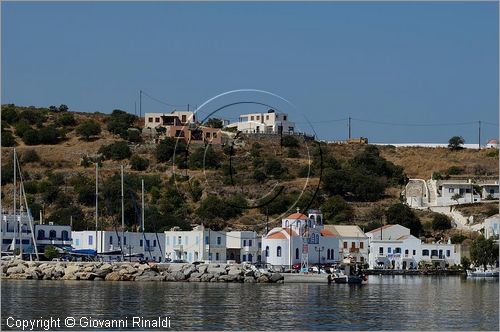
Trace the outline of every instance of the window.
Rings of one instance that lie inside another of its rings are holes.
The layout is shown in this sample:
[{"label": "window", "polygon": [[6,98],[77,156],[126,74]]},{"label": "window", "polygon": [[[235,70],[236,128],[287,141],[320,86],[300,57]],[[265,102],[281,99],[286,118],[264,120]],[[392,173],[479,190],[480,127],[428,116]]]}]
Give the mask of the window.
[{"label": "window", "polygon": [[56,231],[54,230],[50,230],[49,234],[49,238],[51,239],[55,239],[56,237]]},{"label": "window", "polygon": [[388,253],[391,253],[392,252],[392,248],[390,246],[387,250]]},{"label": "window", "polygon": [[184,124],[186,121],[186,115],[183,115],[181,116],[182,120],[181,120]]},{"label": "window", "polygon": [[354,249],[355,247],[355,242],[352,242],[351,244],[351,248]]},{"label": "window", "polygon": [[422,251],[422,256],[429,256],[429,250],[425,249],[423,250]]},{"label": "window", "polygon": [[62,239],[65,240],[69,240],[69,235],[68,231],[64,231],[66,230],[62,231]]},{"label": "window", "polygon": [[160,118],[158,117],[156,117],[155,120],[156,123],[159,123],[160,122]]},{"label": "window", "polygon": [[38,231],[38,235],[37,239],[40,240],[44,239],[45,237],[45,232],[44,230],[40,230]]},{"label": "window", "polygon": [[407,248],[405,251],[406,256],[407,255],[409,254],[409,250]]},{"label": "window", "polygon": [[277,249],[277,257],[281,257],[282,253],[281,246],[278,246]]},{"label": "window", "polygon": [[75,245],[78,246],[80,245],[80,240],[78,239],[75,240]]},{"label": "window", "polygon": [[219,259],[219,253],[216,253],[216,261],[220,260]]},{"label": "window", "polygon": [[334,258],[334,249],[331,249],[330,252],[330,259],[333,260]]},{"label": "window", "polygon": [[156,240],[153,240],[153,247],[156,247]]},{"label": "window", "polygon": [[208,245],[209,243],[209,236],[205,236],[205,244]]},{"label": "window", "polygon": [[249,246],[252,246],[252,240],[250,238],[249,242]]},{"label": "window", "polygon": [[153,117],[149,117],[148,120],[148,122],[153,122]]},{"label": "window", "polygon": [[287,116],[285,114],[283,117],[284,122],[285,121],[287,120]]},{"label": "window", "polygon": [[379,247],[379,254],[383,254],[384,252],[383,248],[384,249],[383,247]]},{"label": "window", "polygon": [[466,191],[466,193],[471,193],[471,189],[469,188],[467,188]]},{"label": "window", "polygon": [[93,237],[94,236],[90,235],[88,237],[88,245],[92,245],[93,243]]},{"label": "window", "polygon": [[253,258],[252,254],[249,254],[248,257],[248,261],[251,262],[252,262]]},{"label": "window", "polygon": [[265,251],[265,257],[269,257],[269,246],[266,246]]},{"label": "window", "polygon": [[347,249],[348,243],[346,242],[343,243],[343,248],[346,249]]},{"label": "window", "polygon": [[217,138],[217,133],[212,133],[212,137],[215,138]]},{"label": "window", "polygon": [[260,116],[256,116],[256,120],[260,120]]},{"label": "window", "polygon": [[254,120],[254,116],[252,116],[250,118],[252,122]]},{"label": "window", "polygon": [[300,249],[296,248],[295,253],[295,259],[299,259],[299,250]]},{"label": "window", "polygon": [[258,248],[261,249],[262,247],[262,243],[260,242],[258,242]]},{"label": "window", "polygon": [[245,262],[247,259],[246,255],[243,255],[242,257],[242,261]]},{"label": "window", "polygon": [[243,240],[243,246],[246,247],[246,240]]},{"label": "window", "polygon": [[124,237],[124,245],[127,245],[127,239],[128,238]]},{"label": "window", "polygon": [[205,135],[206,138],[210,138],[210,132],[206,132]]},{"label": "window", "polygon": [[446,256],[449,257],[450,257],[451,252],[449,251],[451,250],[446,250]]},{"label": "window", "polygon": [[182,243],[182,236],[178,236],[178,244],[181,245]]},{"label": "window", "polygon": [[139,242],[139,246],[142,247],[143,246],[143,242],[142,238]]},{"label": "window", "polygon": [[113,237],[111,236],[110,235],[109,240],[110,245],[114,244],[113,243]]},{"label": "window", "polygon": [[217,237],[217,245],[221,245],[221,237]]},{"label": "window", "polygon": [[330,258],[330,249],[327,249],[327,260],[331,259]]},{"label": "window", "polygon": [[363,249],[364,247],[364,242],[361,241],[359,247],[360,245],[360,249]]},{"label": "window", "polygon": [[449,188],[449,193],[454,193],[454,188]]},{"label": "window", "polygon": [[416,249],[415,251],[414,249],[412,254],[415,255],[416,255]]},{"label": "window", "polygon": [[397,247],[397,249],[396,247],[394,253],[401,253],[401,248]]}]

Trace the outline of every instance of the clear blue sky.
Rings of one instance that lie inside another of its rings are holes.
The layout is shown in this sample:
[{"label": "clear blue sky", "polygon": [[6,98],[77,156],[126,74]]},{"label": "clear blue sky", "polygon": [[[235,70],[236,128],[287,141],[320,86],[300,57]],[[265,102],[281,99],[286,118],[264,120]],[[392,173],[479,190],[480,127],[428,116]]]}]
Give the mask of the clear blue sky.
[{"label": "clear blue sky", "polygon": [[[298,112],[308,115],[320,139],[344,139],[347,135],[347,122],[326,122],[347,117],[393,123],[457,123],[481,120],[498,124],[498,3],[222,3],[210,4],[188,3],[2,3],[2,103],[42,106],[66,104],[73,110],[90,112],[99,111],[108,113],[117,107],[133,113],[140,89],[171,104],[200,104],[221,92],[241,88],[261,89],[277,93],[295,104]],[[422,127],[390,126],[353,120],[353,136],[366,136],[373,142],[446,142],[451,135],[462,135],[468,143],[477,143],[477,125]],[[148,98],[143,98],[143,111],[170,111],[170,109]],[[498,137],[498,127],[484,124],[483,139]]]}]

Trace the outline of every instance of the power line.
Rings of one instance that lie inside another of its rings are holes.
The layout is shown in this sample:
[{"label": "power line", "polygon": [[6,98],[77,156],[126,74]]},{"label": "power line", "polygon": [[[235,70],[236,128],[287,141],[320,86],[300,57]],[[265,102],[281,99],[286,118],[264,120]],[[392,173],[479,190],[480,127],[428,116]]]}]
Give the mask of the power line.
[{"label": "power line", "polygon": [[143,95],[144,95],[157,102],[166,106],[175,107],[184,107],[189,104],[180,105],[177,105],[166,102],[161,100],[157,98],[152,96],[143,90],[141,90]]}]

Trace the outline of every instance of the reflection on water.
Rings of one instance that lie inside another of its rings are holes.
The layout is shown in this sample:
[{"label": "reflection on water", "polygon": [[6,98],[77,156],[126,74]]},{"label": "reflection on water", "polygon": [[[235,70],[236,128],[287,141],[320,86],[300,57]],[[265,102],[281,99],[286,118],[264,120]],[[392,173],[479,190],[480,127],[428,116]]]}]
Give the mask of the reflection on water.
[{"label": "reflection on water", "polygon": [[460,277],[370,276],[369,285],[282,284],[183,283],[145,282],[24,281],[2,280],[2,329],[6,328],[6,318],[10,316],[23,319],[43,317],[90,316],[94,318],[120,318],[138,316],[153,318],[160,316],[171,316],[171,329],[180,330],[311,330],[488,330],[498,330],[499,324],[499,281],[465,279]]}]

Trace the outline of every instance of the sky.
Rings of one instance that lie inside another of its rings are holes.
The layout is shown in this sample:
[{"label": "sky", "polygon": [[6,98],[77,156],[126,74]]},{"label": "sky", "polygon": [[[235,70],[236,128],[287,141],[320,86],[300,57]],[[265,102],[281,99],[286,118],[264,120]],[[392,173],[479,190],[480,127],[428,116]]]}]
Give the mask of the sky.
[{"label": "sky", "polygon": [[[482,120],[482,141],[498,137],[499,104],[498,65],[498,3],[173,3],[169,2],[49,3],[2,2],[1,43],[1,102],[39,106],[66,104],[74,111],[110,113],[114,108],[139,113],[139,90],[145,91],[142,100],[142,112],[169,112],[173,108],[152,99],[183,108],[195,107],[224,92],[239,89],[259,89],[278,95],[283,99],[264,93],[241,92],[222,97],[202,108],[199,112],[211,113],[217,106],[233,101],[263,102],[289,114],[300,130],[315,133],[319,139],[340,140],[348,136],[347,118],[352,117],[352,137],[367,136],[370,142],[399,143],[446,143],[451,136],[462,135],[468,143],[478,143],[478,121]],[[215,116],[236,118],[237,114],[263,107],[256,105],[236,105]]]}]

